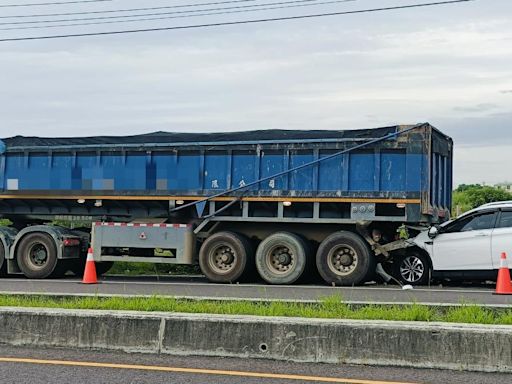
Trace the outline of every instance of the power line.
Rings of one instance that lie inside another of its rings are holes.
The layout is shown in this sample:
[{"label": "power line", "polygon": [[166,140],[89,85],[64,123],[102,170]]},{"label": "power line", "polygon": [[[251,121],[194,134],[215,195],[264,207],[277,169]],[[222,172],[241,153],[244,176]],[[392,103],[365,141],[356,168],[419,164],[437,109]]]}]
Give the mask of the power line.
[{"label": "power line", "polygon": [[[292,0],[288,1],[282,1],[271,3],[264,3],[248,5],[216,8],[190,10],[139,14],[128,15],[106,16],[86,18],[63,19],[51,20],[24,21],[18,22],[0,22],[0,25],[15,25],[38,24],[48,24],[60,22],[86,21],[93,20],[100,20],[123,19],[150,16],[157,16],[179,14],[188,14],[193,13],[230,10],[234,9],[251,10],[255,8],[265,7],[269,6],[275,8],[267,8],[255,9],[258,10],[262,10],[286,8],[290,8],[304,6],[324,5],[327,4],[353,2],[359,0],[341,0],[325,2],[319,2],[319,0]],[[94,23],[79,24],[75,23],[71,24],[57,25],[60,26],[89,25],[104,24],[100,22]],[[128,20],[128,22],[136,21],[140,21],[166,19],[165,17],[161,18],[154,18],[135,20]],[[212,13],[215,14],[222,14],[222,12]],[[290,5],[288,6],[278,7],[282,5]],[[18,29],[16,28],[8,28],[11,29]]]},{"label": "power line", "polygon": [[[174,16],[155,17],[145,18],[141,18],[130,20],[121,20],[111,21],[95,22],[83,23],[61,24],[39,26],[17,27],[0,28],[0,31],[5,30],[14,30],[37,29],[49,28],[68,27],[78,26],[97,25],[119,23],[149,21],[174,19],[207,16],[240,13],[253,12],[291,8],[333,4],[344,3],[350,1],[358,1],[356,0],[329,0],[331,1],[320,2],[309,4],[299,4],[283,6],[278,6],[252,9],[236,10],[216,12],[212,12],[189,14]],[[228,8],[219,8],[222,9],[230,9]]]},{"label": "power line", "polygon": [[[11,22],[2,22],[0,25],[34,24],[44,23],[63,22],[112,19],[135,17],[152,16],[172,14],[213,11],[219,10],[240,9],[250,8],[269,5],[276,5],[293,3],[315,2],[319,0],[295,0],[291,1],[284,1],[276,3],[268,3],[226,7],[205,9],[196,9],[179,11],[152,13],[124,15],[93,17],[77,18],[68,19],[46,20]],[[192,7],[196,5],[180,5],[178,6],[172,6],[148,8],[131,9],[130,11],[141,10],[150,10],[167,9],[187,7]],[[249,2],[253,2],[256,0],[236,0],[235,3],[251,1]],[[232,1],[228,2],[210,3],[211,4],[217,4],[232,3]],[[119,12],[117,11],[111,10],[105,12]],[[93,13],[101,13],[104,11],[97,11]],[[10,16],[0,17],[1,18],[7,18]],[[348,1],[357,1],[355,0],[345,0]],[[118,10],[121,11],[128,11],[126,10]]]},{"label": "power line", "polygon": [[126,30],[101,32],[80,33],[74,34],[52,35],[14,38],[8,38],[0,39],[0,42],[34,40],[50,39],[93,36],[115,35],[122,34],[176,30],[204,28],[209,27],[230,26],[234,25],[251,24],[267,22],[293,20],[315,18],[320,17],[370,13],[406,9],[463,3],[475,1],[476,0],[450,0],[448,1],[442,1],[426,3],[407,5],[387,7],[328,13],[293,16],[289,16],[272,18],[237,21],[202,24],[154,28]]},{"label": "power line", "polygon": [[86,3],[105,2],[109,2],[114,0],[76,0],[74,1],[63,1],[57,2],[35,3],[13,4],[0,5],[0,8],[15,7],[20,7],[39,6],[60,5],[74,4],[79,3]]},{"label": "power line", "polygon": [[[253,2],[258,0],[228,0],[226,1],[222,1],[203,3],[190,4],[186,4],[167,6],[152,7],[136,8],[120,9],[112,10],[90,11],[75,12],[55,13],[38,14],[22,15],[0,16],[0,18],[23,18],[44,17],[67,16],[77,15],[98,14],[129,12],[143,11],[156,10],[167,9],[186,8],[204,6],[209,6],[226,4],[239,3]],[[113,1],[111,0],[104,0],[107,1]]]}]

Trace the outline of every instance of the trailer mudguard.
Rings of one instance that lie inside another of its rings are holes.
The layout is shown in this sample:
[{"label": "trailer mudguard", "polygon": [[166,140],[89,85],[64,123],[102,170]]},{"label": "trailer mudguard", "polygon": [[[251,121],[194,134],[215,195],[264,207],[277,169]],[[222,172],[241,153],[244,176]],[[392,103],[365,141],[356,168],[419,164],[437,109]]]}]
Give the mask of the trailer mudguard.
[{"label": "trailer mudguard", "polygon": [[[17,235],[10,249],[9,255],[8,259],[15,260],[15,258],[17,247],[22,238],[28,234],[33,233],[39,232],[48,234],[55,242],[57,250],[57,259],[70,258],[76,258],[74,257],[64,257],[65,255],[63,251],[63,243],[62,243],[65,238],[78,238],[79,236],[71,230],[66,228],[52,226],[46,225],[37,225],[23,228]],[[78,258],[79,254],[75,256]]]}]

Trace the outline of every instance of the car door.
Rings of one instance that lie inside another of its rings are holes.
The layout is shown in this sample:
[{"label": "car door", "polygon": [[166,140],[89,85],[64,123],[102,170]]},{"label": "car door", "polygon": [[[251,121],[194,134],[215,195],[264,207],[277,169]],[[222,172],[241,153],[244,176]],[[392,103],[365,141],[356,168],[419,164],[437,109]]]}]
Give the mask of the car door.
[{"label": "car door", "polygon": [[493,268],[491,253],[491,236],[496,218],[496,211],[486,211],[472,214],[456,220],[452,223],[445,227],[437,237],[433,239],[432,251],[433,255],[432,259],[434,270],[488,270]]},{"label": "car door", "polygon": [[494,269],[499,269],[500,265],[500,257],[502,252],[506,252],[509,263],[512,257],[512,209],[508,210],[503,209],[500,213],[495,228],[492,233],[491,239],[492,249],[492,261]]}]

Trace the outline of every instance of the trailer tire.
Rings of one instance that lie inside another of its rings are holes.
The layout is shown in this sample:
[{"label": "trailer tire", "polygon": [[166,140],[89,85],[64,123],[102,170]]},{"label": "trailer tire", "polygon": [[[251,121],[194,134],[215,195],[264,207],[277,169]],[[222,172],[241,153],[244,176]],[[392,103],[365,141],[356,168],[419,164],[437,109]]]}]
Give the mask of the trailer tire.
[{"label": "trailer tire", "polygon": [[327,284],[332,285],[347,286],[360,284],[370,275],[371,271],[375,269],[375,260],[366,242],[359,236],[351,232],[345,231],[339,231],[328,236],[319,246],[316,256],[316,263],[318,271],[321,276]]},{"label": "trailer tire", "polygon": [[249,240],[245,236],[232,232],[225,231],[216,233],[208,237],[203,243],[199,252],[199,263],[202,273],[207,277],[210,282],[221,283],[231,283],[242,280],[252,269],[254,262],[254,255],[253,248]]},{"label": "trailer tire", "polygon": [[50,276],[57,266],[57,250],[56,245],[52,238],[48,235],[43,233],[31,233],[22,238],[17,250],[17,261],[20,269],[27,278],[42,279]]},{"label": "trailer tire", "polygon": [[257,249],[255,259],[256,268],[259,274],[264,281],[270,284],[282,285],[283,284],[292,284],[302,277],[308,266],[308,262],[311,258],[309,246],[303,238],[292,233],[286,232],[278,232],[267,237],[260,243]]}]

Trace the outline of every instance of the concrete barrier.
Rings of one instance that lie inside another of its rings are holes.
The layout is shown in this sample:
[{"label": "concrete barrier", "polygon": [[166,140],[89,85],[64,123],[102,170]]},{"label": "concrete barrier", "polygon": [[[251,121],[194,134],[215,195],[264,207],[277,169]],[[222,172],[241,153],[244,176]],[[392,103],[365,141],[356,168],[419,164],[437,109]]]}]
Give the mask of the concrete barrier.
[{"label": "concrete barrier", "polygon": [[158,352],[161,344],[160,328],[165,322],[161,316],[142,315],[122,313],[118,313],[114,311],[96,311],[62,310],[22,308],[0,308],[0,343],[12,345],[27,345],[57,347],[86,348],[114,350],[121,350],[131,352]]},{"label": "concrete barrier", "polygon": [[0,308],[0,343],[12,345],[23,345],[83,348],[183,355],[222,356],[272,359],[302,362],[342,363],[503,372],[512,372],[512,326],[471,325],[440,323],[339,320],[186,314],[148,313],[125,311],[64,310],[22,308]]}]

